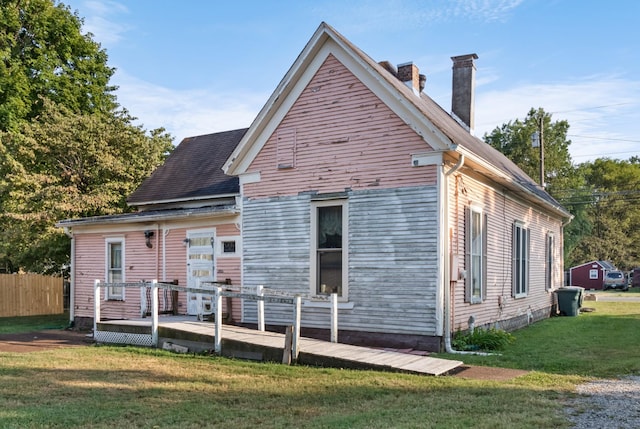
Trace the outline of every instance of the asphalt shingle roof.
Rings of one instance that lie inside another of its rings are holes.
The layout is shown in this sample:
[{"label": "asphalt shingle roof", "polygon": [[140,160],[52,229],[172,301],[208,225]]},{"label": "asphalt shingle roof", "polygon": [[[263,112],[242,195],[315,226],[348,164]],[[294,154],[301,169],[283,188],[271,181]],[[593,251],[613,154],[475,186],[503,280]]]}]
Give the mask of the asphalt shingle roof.
[{"label": "asphalt shingle roof", "polygon": [[206,198],[211,196],[234,194],[239,193],[239,178],[224,174],[221,167],[235,148],[248,129],[244,128],[230,131],[185,138],[176,148],[167,159],[164,164],[157,168],[129,197],[127,201],[132,205]]}]

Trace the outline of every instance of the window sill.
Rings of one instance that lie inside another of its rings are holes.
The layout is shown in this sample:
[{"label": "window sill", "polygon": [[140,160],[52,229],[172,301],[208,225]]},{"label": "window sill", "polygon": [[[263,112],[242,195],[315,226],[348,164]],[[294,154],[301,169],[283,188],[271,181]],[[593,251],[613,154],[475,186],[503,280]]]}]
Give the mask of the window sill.
[{"label": "window sill", "polygon": [[[330,309],[332,304],[328,301],[323,300],[321,301],[306,300],[303,302],[303,306],[311,308],[325,308]],[[354,302],[338,302],[338,310],[347,309],[354,309]]]}]

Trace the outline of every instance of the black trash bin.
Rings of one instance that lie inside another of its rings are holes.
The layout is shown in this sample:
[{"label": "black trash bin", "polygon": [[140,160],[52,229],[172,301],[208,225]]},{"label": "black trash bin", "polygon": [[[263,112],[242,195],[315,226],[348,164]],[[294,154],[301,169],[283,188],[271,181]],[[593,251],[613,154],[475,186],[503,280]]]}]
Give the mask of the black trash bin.
[{"label": "black trash bin", "polygon": [[579,310],[582,306],[584,288],[576,286],[568,286],[557,289],[556,291],[558,302],[558,309],[561,316],[576,316],[579,314]]}]

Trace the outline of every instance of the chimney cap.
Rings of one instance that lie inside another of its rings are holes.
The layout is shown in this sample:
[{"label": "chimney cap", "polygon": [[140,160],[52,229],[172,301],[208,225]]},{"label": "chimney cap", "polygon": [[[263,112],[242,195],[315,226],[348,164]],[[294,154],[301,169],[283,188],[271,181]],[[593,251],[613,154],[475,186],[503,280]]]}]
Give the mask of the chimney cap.
[{"label": "chimney cap", "polygon": [[470,54],[468,54],[450,57],[453,62],[453,66],[454,68],[459,67],[463,67],[474,66],[474,60],[478,59],[478,55],[474,53]]}]

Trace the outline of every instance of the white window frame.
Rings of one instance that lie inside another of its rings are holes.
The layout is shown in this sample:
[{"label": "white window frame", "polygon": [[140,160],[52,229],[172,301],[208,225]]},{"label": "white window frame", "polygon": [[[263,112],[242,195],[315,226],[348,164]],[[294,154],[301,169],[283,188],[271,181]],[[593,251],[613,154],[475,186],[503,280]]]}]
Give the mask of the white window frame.
[{"label": "white window frame", "polygon": [[311,201],[310,225],[310,296],[321,296],[325,294],[319,293],[318,276],[318,249],[317,245],[318,241],[317,233],[318,225],[318,208],[323,207],[342,206],[342,268],[342,295],[338,297],[338,302],[348,302],[348,251],[349,247],[348,214],[348,201],[345,199],[333,200]]},{"label": "white window frame", "polygon": [[[221,236],[216,238],[216,256],[223,258],[228,257],[239,257],[241,254],[241,240],[239,235],[235,236]],[[224,252],[224,242],[235,242],[235,252]]]},{"label": "white window frame", "polygon": [[512,250],[512,271],[513,289],[512,293],[515,298],[522,298],[527,296],[529,291],[530,279],[530,231],[523,222],[516,221],[513,225]]},{"label": "white window frame", "polygon": [[555,236],[553,232],[547,232],[545,240],[546,260],[545,269],[545,289],[550,290],[554,288],[555,281],[556,261],[555,255],[556,249]]},{"label": "white window frame", "polygon": [[[109,273],[112,269],[111,264],[111,246],[114,244],[121,244],[121,257],[120,266],[122,282],[125,282],[125,238],[121,236],[122,237],[110,237],[105,239],[105,282],[109,283],[111,278]],[[123,286],[117,293],[116,288],[106,287],[105,292],[104,300],[110,300],[125,301],[125,289]]]},{"label": "white window frame", "polygon": [[[469,225],[470,229],[469,236],[470,241],[469,246],[469,267],[466,269],[469,276],[469,302],[474,303],[481,303],[485,295],[486,281],[486,259],[486,242],[486,223],[484,214],[482,208],[471,205],[469,212]],[[476,216],[479,224],[479,230],[475,232],[474,223],[474,216]],[[477,268],[479,275],[477,276],[478,284],[474,281],[474,272],[478,264]],[[477,240],[477,246],[474,246],[474,236]]]}]

